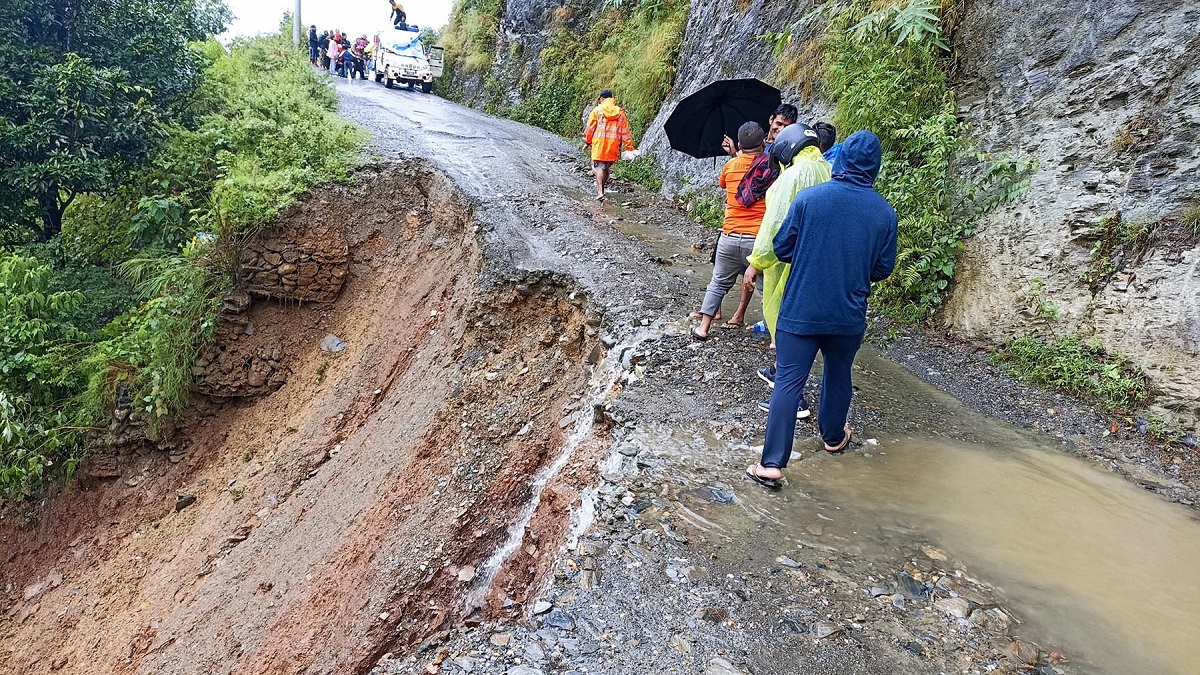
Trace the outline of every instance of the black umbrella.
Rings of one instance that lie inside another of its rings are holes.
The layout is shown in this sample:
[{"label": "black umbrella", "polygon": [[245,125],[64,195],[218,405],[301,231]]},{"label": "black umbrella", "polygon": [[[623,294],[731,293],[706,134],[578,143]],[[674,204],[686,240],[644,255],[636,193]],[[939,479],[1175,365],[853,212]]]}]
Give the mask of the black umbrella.
[{"label": "black umbrella", "polygon": [[780,90],[754,78],[715,81],[681,100],[663,127],[673,148],[697,158],[720,157],[726,154],[721,145],[723,137],[727,135],[736,140],[738,128],[747,121],[757,121],[766,131],[769,119],[781,102]]}]

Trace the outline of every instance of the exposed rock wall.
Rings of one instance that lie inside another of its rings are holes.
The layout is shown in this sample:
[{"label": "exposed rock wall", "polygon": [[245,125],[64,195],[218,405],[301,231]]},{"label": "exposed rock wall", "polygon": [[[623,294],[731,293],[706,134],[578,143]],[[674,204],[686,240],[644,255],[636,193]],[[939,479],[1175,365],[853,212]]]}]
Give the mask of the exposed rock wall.
[{"label": "exposed rock wall", "polygon": [[[1193,423],[1200,414],[1200,250],[1177,218],[1200,203],[1200,3],[1162,0],[1062,3],[1012,0],[970,3],[955,44],[962,70],[956,90],[965,118],[984,151],[1016,153],[1039,161],[1028,193],[1015,204],[987,218],[960,257],[955,287],[943,315],[950,328],[994,341],[1027,330],[1029,318],[1018,311],[1037,291],[1060,312],[1051,329],[1097,337],[1107,349],[1126,353],[1150,373],[1163,412]],[[1149,250],[1136,261],[1118,260],[1116,276],[1094,292],[1081,277],[1100,232],[1101,217],[1117,210],[1126,222],[1159,222]]]},{"label": "exposed rock wall", "polygon": [[347,273],[349,250],[344,230],[341,226],[323,224],[320,209],[314,209],[305,213],[311,219],[300,232],[276,228],[258,233],[244,243],[240,259],[242,274],[241,287],[256,296],[299,301],[332,301],[340,291]]},{"label": "exposed rock wall", "polygon": [[[755,77],[781,88],[783,101],[800,107],[804,121],[814,122],[829,118],[833,107],[815,96],[805,100],[801,93],[801,83],[780,81],[777,75],[777,62],[770,49],[758,36],[784,30],[813,10],[813,1],[755,0],[746,5],[740,0],[693,0],[673,88],[657,117],[642,141],[641,150],[654,154],[664,181],[664,190],[670,193],[716,185],[722,164],[720,159],[695,159],[671,149],[663,126],[679,101],[713,81],[732,78]],[[807,39],[806,35],[796,35],[795,40]]]},{"label": "exposed rock wall", "polygon": [[[284,364],[284,351],[282,343],[278,339],[255,337],[257,330],[249,315],[252,299],[247,290],[237,290],[227,299],[222,309],[215,339],[200,355],[193,369],[196,391],[205,395],[222,398],[243,398],[269,393],[285,384],[290,371]],[[305,293],[337,294],[330,289],[309,285]],[[339,277],[337,284],[340,290],[341,281]]]}]

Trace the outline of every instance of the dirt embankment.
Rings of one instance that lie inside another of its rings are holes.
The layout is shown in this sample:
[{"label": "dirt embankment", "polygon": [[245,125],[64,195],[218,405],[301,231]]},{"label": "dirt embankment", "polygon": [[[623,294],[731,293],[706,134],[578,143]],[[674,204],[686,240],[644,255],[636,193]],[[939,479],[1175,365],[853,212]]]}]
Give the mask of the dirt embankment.
[{"label": "dirt embankment", "polygon": [[[16,673],[302,673],[363,671],[386,651],[408,645],[469,614],[465,598],[487,596],[479,615],[524,602],[563,538],[576,485],[587,484],[602,444],[590,434],[591,410],[581,410],[594,336],[583,302],[558,280],[542,276],[481,288],[482,259],[469,204],[443,176],[416,162],[402,167],[365,169],[353,185],[319,189],[253,245],[256,260],[289,250],[320,259],[330,239],[345,241],[344,276],[328,269],[306,277],[345,283],[334,302],[288,300],[287,278],[249,285],[258,295],[233,301],[220,346],[202,361],[208,386],[182,421],[169,454],[145,445],[108,458],[109,478],[84,477],[56,490],[32,518],[0,521],[1,634],[0,671]],[[559,458],[563,441],[586,418],[589,434],[542,492],[529,480]],[[476,567],[511,539],[513,552],[492,571]],[[347,345],[338,354],[321,350],[320,343],[331,333]],[[510,536],[510,527],[528,516],[529,527]],[[297,233],[293,241],[279,243],[279,233]]]}]

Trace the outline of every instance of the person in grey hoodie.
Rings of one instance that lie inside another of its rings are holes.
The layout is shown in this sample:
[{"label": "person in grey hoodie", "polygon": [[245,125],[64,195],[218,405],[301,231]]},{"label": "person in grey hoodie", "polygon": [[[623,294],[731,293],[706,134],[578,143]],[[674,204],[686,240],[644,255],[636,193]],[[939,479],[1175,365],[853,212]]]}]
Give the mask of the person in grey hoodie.
[{"label": "person in grey hoodie", "polygon": [[777,368],[761,461],[745,471],[752,480],[768,488],[777,489],[792,450],[799,401],[818,350],[825,357],[817,423],[827,451],[838,455],[850,442],[852,433],[847,421],[852,394],[851,369],[866,330],[867,300],[873,283],[886,279],[893,271],[896,259],[898,217],[893,207],[872,187],[881,167],[881,144],[876,134],[860,130],[847,138],[836,158],[831,180],[799,192],[773,242],[775,257],[793,266],[785,288],[776,328]]}]

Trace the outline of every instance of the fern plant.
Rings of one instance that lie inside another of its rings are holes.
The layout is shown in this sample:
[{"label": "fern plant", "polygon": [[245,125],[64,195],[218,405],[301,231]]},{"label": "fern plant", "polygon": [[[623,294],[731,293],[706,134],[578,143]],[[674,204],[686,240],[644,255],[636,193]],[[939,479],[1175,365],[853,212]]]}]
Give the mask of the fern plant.
[{"label": "fern plant", "polygon": [[942,19],[940,15],[943,10],[943,3],[939,0],[909,0],[906,4],[887,7],[871,12],[862,18],[850,29],[859,40],[867,40],[870,33],[889,32],[895,35],[895,44],[900,45],[906,42],[918,44],[931,44],[944,51],[949,51],[950,47],[942,36]]}]

